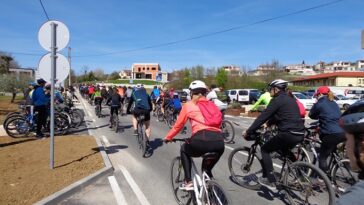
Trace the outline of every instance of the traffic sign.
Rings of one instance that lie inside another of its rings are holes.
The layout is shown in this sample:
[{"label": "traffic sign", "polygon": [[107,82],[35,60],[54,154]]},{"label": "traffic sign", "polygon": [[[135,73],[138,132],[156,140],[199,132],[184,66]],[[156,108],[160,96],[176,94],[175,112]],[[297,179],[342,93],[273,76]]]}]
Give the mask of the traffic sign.
[{"label": "traffic sign", "polygon": [[[64,81],[67,77],[69,73],[70,67],[70,65],[66,57],[60,54],[57,54],[56,69],[56,74],[55,83],[60,83]],[[51,83],[51,53],[48,53],[42,57],[39,63],[38,69],[38,73],[40,77],[47,81],[49,83]]]},{"label": "traffic sign", "polygon": [[57,36],[56,40],[57,50],[58,52],[65,48],[69,42],[70,38],[70,34],[68,29],[66,25],[60,21],[52,20],[44,23],[40,28],[38,34],[38,39],[40,44],[45,50],[50,51],[51,51],[51,36],[52,38],[51,31],[51,24],[53,23],[57,24],[56,35]]}]

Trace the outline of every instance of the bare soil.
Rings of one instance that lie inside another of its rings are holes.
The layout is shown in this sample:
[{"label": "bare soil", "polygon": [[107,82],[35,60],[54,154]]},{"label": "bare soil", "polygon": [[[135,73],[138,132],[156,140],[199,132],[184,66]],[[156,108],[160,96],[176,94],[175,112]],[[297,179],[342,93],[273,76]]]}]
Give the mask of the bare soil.
[{"label": "bare soil", "polygon": [[0,96],[0,124],[2,124],[4,120],[6,115],[10,112],[13,112],[18,110],[18,106],[21,101],[20,98],[17,97],[14,102],[15,103],[11,103],[11,97],[7,96]]},{"label": "bare soil", "polygon": [[67,136],[55,137],[55,168],[50,170],[50,139],[38,140],[32,138],[14,139],[7,136],[0,136],[0,204],[32,204],[91,174],[104,167],[102,158],[95,140],[92,136],[72,135]]}]

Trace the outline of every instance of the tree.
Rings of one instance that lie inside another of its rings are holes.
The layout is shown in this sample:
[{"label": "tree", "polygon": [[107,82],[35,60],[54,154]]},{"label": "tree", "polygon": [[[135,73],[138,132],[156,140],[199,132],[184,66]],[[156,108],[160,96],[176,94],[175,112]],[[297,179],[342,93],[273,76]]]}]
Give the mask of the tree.
[{"label": "tree", "polygon": [[108,77],[109,80],[116,80],[120,78],[120,76],[118,72],[116,71],[112,72]]},{"label": "tree", "polygon": [[185,68],[183,72],[183,85],[184,87],[188,87],[191,82],[192,82],[191,73],[189,69],[187,68]]},{"label": "tree", "polygon": [[17,68],[21,67],[19,65],[11,55],[4,52],[0,51],[0,74],[9,73],[10,68]]},{"label": "tree", "polygon": [[4,74],[0,75],[0,91],[3,92],[11,92],[13,95],[13,97],[11,101],[13,103],[15,99],[17,93],[24,90],[32,79],[30,77],[24,76],[23,75],[17,76],[14,74]]},{"label": "tree", "polygon": [[228,79],[227,76],[227,72],[222,68],[218,69],[218,70],[215,78],[218,86],[225,87],[226,84]]},{"label": "tree", "polygon": [[85,65],[81,68],[81,72],[82,74],[80,75],[83,75],[83,81],[87,81],[87,75],[89,68],[87,65]]},{"label": "tree", "polygon": [[96,79],[102,81],[106,80],[106,76],[102,68],[98,68],[93,71],[93,72],[95,76],[95,78],[98,78]]}]

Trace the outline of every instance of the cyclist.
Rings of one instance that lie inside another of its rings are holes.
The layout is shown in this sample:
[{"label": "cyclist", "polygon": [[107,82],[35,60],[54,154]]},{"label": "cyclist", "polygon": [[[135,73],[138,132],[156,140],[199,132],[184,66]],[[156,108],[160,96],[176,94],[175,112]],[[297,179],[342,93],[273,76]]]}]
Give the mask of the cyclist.
[{"label": "cyclist", "polygon": [[217,86],[215,85],[214,84],[210,86],[210,92],[207,94],[206,98],[209,100],[213,101],[216,106],[222,111],[227,109],[227,104],[223,102],[219,99],[218,98],[217,93],[215,93],[220,91],[219,88],[215,87]]},{"label": "cyclist", "polygon": [[317,99],[317,103],[314,104],[310,111],[309,116],[311,119],[315,119],[319,121],[320,131],[320,139],[322,142],[319,151],[319,168],[322,169],[326,174],[328,170],[327,159],[333,150],[334,151],[337,145],[338,144],[346,140],[345,136],[344,131],[339,125],[339,121],[341,114],[340,108],[334,100],[334,95],[327,86],[322,86],[317,89],[317,91],[314,95]]},{"label": "cyclist", "polygon": [[97,105],[101,106],[100,107],[100,112],[101,114],[102,105],[101,105],[103,97],[102,99],[102,97],[101,92],[99,87],[96,87],[95,91],[92,95],[92,97],[94,100],[95,107]]},{"label": "cyclist", "polygon": [[101,91],[101,95],[103,99],[103,100],[107,101],[110,96],[108,95],[108,91],[106,90],[106,86],[104,86],[102,87],[100,93]]},{"label": "cyclist", "polygon": [[258,101],[254,104],[251,110],[254,111],[258,108],[259,105],[263,103],[263,105],[267,106],[271,100],[272,98],[269,91],[267,90],[269,89],[265,89],[265,93],[259,97]]},{"label": "cyclist", "polygon": [[158,86],[154,86],[153,90],[152,90],[150,95],[152,100],[153,107],[153,111],[155,111],[156,105],[156,100],[159,98],[160,94],[160,90],[156,87]]},{"label": "cyclist", "polygon": [[37,80],[38,86],[35,86],[35,90],[32,94],[32,100],[34,107],[34,111],[38,112],[38,114],[36,120],[37,127],[36,130],[36,137],[37,139],[41,139],[45,136],[42,132],[42,127],[45,127],[48,115],[47,110],[47,106],[50,100],[46,97],[44,89],[46,82],[43,78]]},{"label": "cyclist", "polygon": [[110,123],[109,128],[112,128],[112,119],[114,112],[118,117],[118,111],[120,108],[122,103],[122,99],[120,95],[119,94],[118,95],[117,88],[115,88],[113,94],[108,97],[107,102],[106,104],[110,105]]},{"label": "cyclist", "polygon": [[146,88],[143,88],[141,84],[137,84],[137,85],[134,92],[133,92],[128,105],[127,110],[127,114],[131,113],[130,109],[132,104],[134,104],[133,117],[132,119],[133,123],[134,131],[134,135],[137,136],[138,135],[137,126],[137,119],[138,115],[144,114],[145,116],[145,121],[144,119],[145,127],[145,131],[147,138],[147,145],[149,148],[149,140],[151,135],[150,118],[150,113],[152,109],[152,105],[150,97],[147,93],[145,89]]},{"label": "cyclist", "polygon": [[89,85],[91,86],[88,86],[88,92],[89,98],[93,99],[92,98],[92,94],[93,95],[95,91],[95,87],[93,85]]},{"label": "cyclist", "polygon": [[364,101],[360,101],[350,106],[349,109],[344,112],[340,121],[341,126],[342,126],[346,133],[346,153],[349,159],[352,170],[359,173],[358,177],[359,181],[345,192],[339,199],[337,202],[337,205],[354,205],[363,204],[364,198],[364,148]]},{"label": "cyclist", "polygon": [[276,190],[276,186],[275,184],[276,180],[273,173],[273,165],[270,153],[276,151],[280,150],[290,158],[290,160],[295,161],[293,153],[289,150],[299,143],[303,141],[304,137],[304,122],[301,120],[298,106],[295,100],[287,95],[286,90],[288,82],[280,79],[278,79],[271,82],[268,86],[272,99],[265,110],[261,114],[243,134],[243,137],[248,140],[253,136],[256,130],[260,128],[266,121],[268,125],[275,124],[278,128],[278,134],[265,143],[261,148],[263,176],[258,179],[258,182],[269,189]]},{"label": "cyclist", "polygon": [[161,96],[161,110],[164,115],[165,113],[165,111],[167,107],[170,103],[171,101],[171,97],[169,93],[170,92],[165,92],[163,96]]},{"label": "cyclist", "polygon": [[[183,128],[188,119],[190,120],[192,131],[192,135],[188,142],[184,143],[181,147],[181,160],[185,175],[185,181],[179,188],[183,190],[193,190],[193,184],[191,180],[191,161],[190,157],[200,157],[209,152],[216,152],[219,156],[208,164],[203,163],[202,169],[212,178],[212,170],[214,166],[218,161],[224,151],[224,141],[221,132],[220,125],[216,126],[206,125],[207,120],[204,116],[202,111],[199,106],[199,103],[205,103],[209,101],[206,98],[207,88],[204,82],[197,80],[191,83],[189,87],[191,91],[191,100],[184,105],[176,122],[172,129],[168,133],[164,139],[166,143],[171,141]],[[218,110],[218,109],[212,102],[211,104]]]}]

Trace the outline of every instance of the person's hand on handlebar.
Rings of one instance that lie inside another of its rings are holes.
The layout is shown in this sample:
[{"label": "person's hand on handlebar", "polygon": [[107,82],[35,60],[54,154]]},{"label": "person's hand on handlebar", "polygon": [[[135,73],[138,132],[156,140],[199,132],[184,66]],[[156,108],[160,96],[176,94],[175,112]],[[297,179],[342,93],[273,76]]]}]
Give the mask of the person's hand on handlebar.
[{"label": "person's hand on handlebar", "polygon": [[172,142],[172,140],[170,139],[164,138],[163,142],[164,140],[164,144],[165,142],[166,144]]}]

